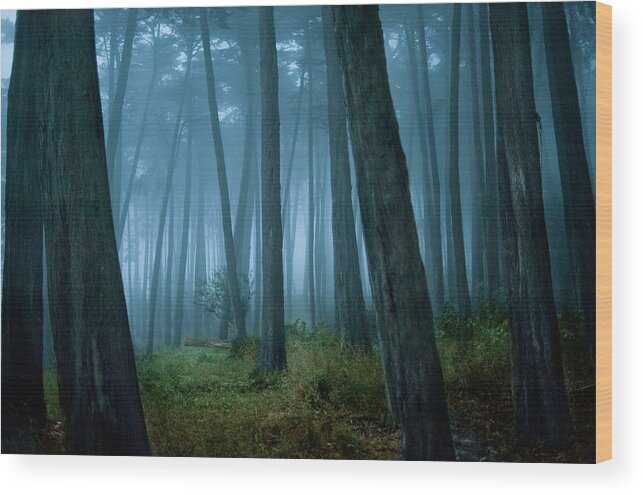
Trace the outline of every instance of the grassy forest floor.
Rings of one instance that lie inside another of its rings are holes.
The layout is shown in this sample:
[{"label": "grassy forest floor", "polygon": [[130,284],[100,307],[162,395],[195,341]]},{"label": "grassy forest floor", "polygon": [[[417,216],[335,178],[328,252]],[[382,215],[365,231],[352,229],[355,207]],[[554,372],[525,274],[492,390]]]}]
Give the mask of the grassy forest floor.
[{"label": "grassy forest floor", "polygon": [[[301,322],[289,326],[287,332],[288,372],[256,380],[250,378],[258,350],[258,341],[252,338],[229,349],[183,348],[166,350],[139,361],[139,373],[148,430],[155,454],[162,456],[192,456],[356,459],[399,459],[399,431],[388,421],[384,385],[377,351],[341,351],[337,334],[322,326],[311,334]],[[561,331],[569,399],[577,433],[565,448],[552,451],[541,446],[520,447],[515,440],[510,389],[509,336],[505,316],[492,305],[484,306],[476,319],[465,322],[452,310],[445,311],[438,325],[438,341],[453,424],[454,442],[459,460],[592,462],[594,455],[594,405],[591,373],[580,352],[580,320],[572,312],[561,315]],[[64,453],[64,428],[58,403],[55,372],[46,371],[45,388],[50,424],[45,434],[45,446],[48,453]],[[457,338],[466,325],[473,325],[474,341],[466,347]]]}]

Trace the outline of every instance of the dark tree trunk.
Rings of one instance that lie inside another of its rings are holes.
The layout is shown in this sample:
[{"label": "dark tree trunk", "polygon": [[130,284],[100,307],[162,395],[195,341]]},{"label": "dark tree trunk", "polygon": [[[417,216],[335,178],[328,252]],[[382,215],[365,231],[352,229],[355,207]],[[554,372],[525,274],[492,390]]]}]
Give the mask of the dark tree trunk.
[{"label": "dark tree trunk", "polygon": [[49,61],[49,70],[33,76],[45,78],[44,91],[57,97],[45,100],[39,128],[43,129],[43,179],[49,304],[57,363],[60,402],[65,417],[68,452],[77,454],[140,455],[150,454],[139,391],[111,212],[96,61],[92,10],[60,11],[36,11],[26,14],[37,18],[38,30],[48,31],[48,43],[40,55]]},{"label": "dark tree trunk", "polygon": [[[315,268],[315,202],[314,157],[313,106],[312,64],[308,64],[308,230],[306,263],[309,313],[311,329],[316,328],[316,317]],[[308,57],[310,57],[311,42],[309,31],[306,38]]]},{"label": "dark tree trunk", "polygon": [[178,346],[182,343],[183,332],[184,300],[185,291],[188,244],[190,221],[191,192],[192,178],[192,151],[194,128],[194,124],[190,119],[192,118],[191,105],[189,105],[187,131],[188,135],[184,193],[181,242],[177,275],[177,289],[175,303],[176,306],[173,329],[174,335],[174,344]]},{"label": "dark tree trunk", "polygon": [[421,90],[424,96],[426,127],[430,165],[432,192],[432,208],[429,227],[430,231],[431,258],[431,265],[428,269],[429,275],[434,274],[429,280],[434,279],[434,284],[431,293],[433,308],[439,314],[444,304],[444,267],[442,243],[441,210],[441,194],[437,155],[437,145],[435,135],[433,117],[433,108],[429,77],[428,57],[426,46],[424,18],[422,5],[417,5],[417,16],[419,39],[419,53],[421,72]]},{"label": "dark tree trunk", "polygon": [[286,369],[282,243],[280,172],[280,142],[277,57],[275,37],[273,7],[259,7],[260,78],[261,82],[261,202],[263,289],[263,306],[260,359],[254,374],[259,375]]},{"label": "dark tree trunk", "polygon": [[366,315],[359,266],[355,225],[352,203],[352,191],[344,97],[333,23],[333,15],[331,6],[322,6],[323,32],[327,71],[327,85],[329,140],[332,205],[332,221],[334,268],[334,282],[335,304],[338,318],[337,323],[344,346],[361,345],[368,345],[369,341]]},{"label": "dark tree trunk", "polygon": [[478,78],[478,66],[474,20],[474,8],[472,3],[466,5],[468,19],[467,26],[469,46],[468,51],[472,102],[473,156],[473,191],[471,265],[472,291],[472,303],[474,308],[478,309],[481,297],[485,298],[484,275],[484,261],[485,257],[484,248],[484,200],[485,180],[484,157],[482,146]]},{"label": "dark tree trunk", "polygon": [[165,303],[164,307],[165,311],[164,324],[164,346],[170,346],[172,342],[172,297],[173,283],[175,232],[175,221],[176,213],[174,205],[175,201],[175,193],[172,189],[170,193],[169,206],[169,210],[167,214],[169,217],[168,222],[166,247],[165,282]]},{"label": "dark tree trunk", "polygon": [[263,301],[262,294],[263,277],[262,264],[262,244],[261,195],[261,185],[258,181],[255,187],[254,224],[255,222],[255,258],[254,262],[255,270],[254,276],[255,288],[255,292],[254,322],[255,332],[260,333],[262,326],[262,305]]},{"label": "dark tree trunk", "polygon": [[[199,175],[196,218],[196,233],[194,265],[194,292],[197,293],[207,278],[206,253],[205,245],[204,192],[204,179],[200,173]],[[195,332],[197,336],[205,335],[206,316],[204,310],[200,307],[195,308],[196,314]]]},{"label": "dark tree trunk", "polygon": [[494,115],[491,76],[492,69],[489,38],[488,5],[480,5],[479,30],[481,55],[482,105],[484,135],[485,175],[485,206],[483,210],[485,224],[484,229],[485,276],[488,294],[493,298],[497,297],[500,288],[499,255],[500,246],[499,241],[498,196],[496,154],[494,132]]},{"label": "dark tree trunk", "polygon": [[490,5],[491,30],[493,45],[498,131],[499,184],[501,203],[501,220],[507,259],[507,278],[509,317],[512,339],[512,387],[517,433],[524,440],[551,443],[559,443],[565,440],[571,429],[571,422],[567,406],[562,364],[559,333],[552,288],[550,261],[542,195],[539,148],[531,64],[530,43],[526,4],[510,3]]},{"label": "dark tree trunk", "polygon": [[192,62],[192,47],[190,42],[186,51],[187,57],[187,65],[184,77],[183,87],[175,122],[172,141],[167,168],[167,174],[165,182],[161,208],[158,225],[157,236],[150,287],[149,310],[148,331],[146,349],[147,356],[152,353],[154,348],[156,305],[158,297],[158,285],[159,281],[163,239],[169,201],[174,173],[176,166],[181,130],[181,121],[186,97],[188,92],[191,74]]},{"label": "dark tree trunk", "polygon": [[591,181],[584,144],[582,123],[575,75],[572,63],[571,52],[564,7],[562,3],[542,4],[544,38],[556,143],[562,190],[566,234],[572,254],[576,284],[579,288],[580,301],[585,325],[586,337],[592,364],[595,364],[596,310],[596,215]]},{"label": "dark tree trunk", "polygon": [[43,225],[39,169],[41,159],[39,147],[40,138],[36,132],[44,86],[42,75],[47,68],[48,61],[43,55],[48,42],[47,33],[38,28],[40,17],[34,12],[19,11],[17,15],[14,54],[8,96],[7,125],[7,156],[6,167],[4,254],[2,277],[2,432],[2,453],[37,453],[39,444],[38,433],[46,418],[43,390],[42,364],[43,359]]},{"label": "dark tree trunk", "polygon": [[[459,82],[462,4],[453,4],[451,40],[450,81],[450,94],[449,98],[450,106],[449,141],[449,180],[451,215],[451,229],[453,238],[454,260],[458,309],[465,318],[471,315],[471,304],[467,277],[463,230],[460,184],[459,159],[460,155],[459,148]],[[467,335],[462,337],[467,339]]]},{"label": "dark tree trunk", "polygon": [[232,309],[236,330],[235,339],[242,339],[246,337],[246,317],[242,306],[237,268],[237,264],[234,239],[232,230],[231,211],[223,145],[218,115],[218,108],[215,81],[211,55],[209,28],[206,8],[201,8],[200,13],[201,36],[203,43],[208,100],[210,113],[210,121],[217,165],[217,174],[221,204],[221,209],[227,277]]},{"label": "dark tree trunk", "polygon": [[119,225],[120,219],[120,186],[121,180],[119,171],[116,166],[116,158],[119,140],[121,135],[122,111],[127,83],[132,52],[132,47],[136,29],[137,17],[138,9],[128,9],[124,39],[123,51],[121,57],[114,95],[114,101],[110,100],[107,141],[106,146],[106,153],[108,168],[113,172],[110,178],[111,184],[113,209],[115,213],[114,220],[119,233],[123,227]]},{"label": "dark tree trunk", "polygon": [[454,460],[445,392],[433,328],[432,314],[426,278],[420,256],[418,238],[410,197],[406,162],[399,137],[399,132],[389,88],[381,26],[376,6],[340,6],[333,9],[339,57],[343,73],[345,94],[349,120],[371,284],[375,305],[387,387],[402,432],[402,454],[405,459]]}]

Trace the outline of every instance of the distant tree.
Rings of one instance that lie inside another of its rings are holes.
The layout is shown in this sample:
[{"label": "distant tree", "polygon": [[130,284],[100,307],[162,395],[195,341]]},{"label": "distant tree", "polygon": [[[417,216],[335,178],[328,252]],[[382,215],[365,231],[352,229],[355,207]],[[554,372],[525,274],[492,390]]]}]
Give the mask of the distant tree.
[{"label": "distant tree", "polygon": [[473,196],[472,200],[473,208],[471,243],[471,272],[472,296],[474,308],[479,308],[480,298],[485,296],[486,287],[484,287],[484,263],[485,255],[484,232],[485,171],[484,156],[482,145],[478,76],[479,72],[477,56],[477,43],[474,20],[474,4],[466,4],[467,21],[466,28],[468,35],[468,63],[470,71],[472,118],[473,140]]},{"label": "distant tree", "polygon": [[511,329],[512,363],[512,392],[517,433],[522,440],[554,444],[564,442],[571,430],[571,421],[567,405],[558,325],[553,295],[550,258],[545,222],[541,180],[539,143],[533,85],[527,7],[524,3],[490,4],[490,20],[493,45],[496,107],[498,136],[498,163],[501,221],[506,254],[509,321]]},{"label": "distant tree", "polygon": [[133,45],[137,24],[138,9],[128,9],[122,53],[119,65],[117,80],[113,96],[109,101],[109,118],[106,149],[108,168],[111,172],[110,176],[113,206],[115,214],[114,218],[117,231],[119,231],[120,214],[119,216],[121,183],[120,170],[117,166],[116,156],[121,133],[122,119],[122,112],[128,78]]},{"label": "distant tree", "polygon": [[459,84],[462,4],[454,3],[452,7],[451,52],[450,67],[449,120],[449,182],[451,221],[451,225],[456,283],[457,301],[458,308],[464,316],[469,316],[471,312],[471,303],[467,278],[462,216],[459,163],[460,156],[459,145],[459,105],[460,101]]},{"label": "distant tree", "polygon": [[401,428],[402,440],[402,454],[405,459],[454,460],[454,455],[442,374],[434,333],[431,307],[424,269],[420,255],[418,237],[411,203],[407,169],[389,87],[382,31],[377,6],[333,6],[333,12],[339,59],[342,68],[345,94],[357,180],[357,184],[372,291],[377,315],[377,323],[389,400]]},{"label": "distant tree", "polygon": [[263,306],[260,358],[254,373],[258,375],[286,369],[282,243],[280,174],[280,143],[277,57],[275,36],[273,7],[259,7],[260,80],[261,84],[261,211]]},{"label": "distant tree", "polygon": [[[161,210],[159,218],[155,248],[153,259],[153,267],[151,275],[148,328],[146,350],[146,354],[150,355],[154,351],[156,305],[158,297],[158,290],[160,273],[163,239],[168,208],[174,173],[176,166],[178,150],[182,131],[182,117],[191,79],[193,51],[195,43],[194,35],[186,28],[185,38],[186,46],[186,68],[183,77],[183,87],[181,93],[178,111],[176,117],[172,137],[171,147],[168,159],[167,171],[162,198]],[[175,345],[181,344],[175,340]],[[188,23],[192,21],[185,19]]]},{"label": "distant tree", "polygon": [[236,339],[243,339],[246,335],[246,326],[245,315],[241,308],[241,303],[235,246],[232,227],[230,202],[223,144],[220,127],[214,74],[212,60],[207,12],[207,8],[200,8],[200,16],[201,36],[203,44],[205,69],[211,128],[217,167],[217,174],[221,204],[221,210],[224,239],[224,245],[228,279],[230,290],[232,310],[236,329]]},{"label": "distant tree", "polygon": [[430,231],[430,265],[427,270],[430,284],[433,279],[431,296],[434,311],[440,311],[444,303],[444,277],[441,217],[441,191],[437,152],[437,144],[435,135],[433,101],[429,78],[428,53],[427,55],[423,6],[419,4],[416,6],[418,38],[419,57],[421,72],[420,87],[424,97],[426,135],[428,140],[429,166],[430,166],[431,200],[430,221],[429,225]]},{"label": "distant tree", "polygon": [[484,230],[485,277],[488,293],[492,297],[497,297],[500,286],[499,253],[499,228],[498,205],[497,169],[495,153],[494,124],[493,95],[491,83],[491,73],[492,69],[489,26],[488,17],[488,5],[481,3],[479,17],[479,31],[481,56],[482,110],[484,136],[485,192],[485,205],[482,211],[485,223]]}]

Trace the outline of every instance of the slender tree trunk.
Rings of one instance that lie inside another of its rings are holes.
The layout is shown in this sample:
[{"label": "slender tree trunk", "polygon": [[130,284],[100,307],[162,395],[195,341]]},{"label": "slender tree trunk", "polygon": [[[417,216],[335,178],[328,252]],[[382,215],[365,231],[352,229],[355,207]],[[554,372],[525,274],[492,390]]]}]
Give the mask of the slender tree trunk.
[{"label": "slender tree trunk", "polygon": [[566,234],[571,247],[576,284],[579,288],[581,307],[584,319],[587,342],[592,364],[595,364],[596,309],[596,212],[587,158],[585,151],[581,116],[576,81],[572,63],[571,52],[564,7],[562,3],[542,4],[544,37],[555,134],[562,189]]},{"label": "slender tree trunk", "polygon": [[[194,127],[193,122],[189,120],[187,127],[188,135],[185,180],[182,226],[181,241],[177,279],[176,305],[174,325],[174,345],[178,346],[181,345],[183,334],[184,297],[185,293],[186,273],[188,249],[188,243],[190,223],[191,189],[192,179],[192,151]],[[192,118],[192,112],[190,107],[188,113],[188,119]]]},{"label": "slender tree trunk", "polygon": [[39,449],[38,433],[46,418],[42,377],[43,355],[43,216],[41,201],[41,182],[39,167],[41,158],[40,139],[36,132],[45,82],[39,79],[48,67],[48,60],[43,57],[49,34],[39,28],[37,12],[19,11],[17,15],[14,54],[8,96],[7,125],[7,147],[4,232],[4,255],[2,277],[2,403],[2,453],[37,453]]},{"label": "slender tree trunk", "polygon": [[257,334],[262,330],[262,304],[263,300],[262,293],[263,280],[262,261],[262,237],[261,192],[261,185],[258,181],[255,188],[255,204],[254,211],[255,233],[255,260],[254,264],[255,268],[255,293],[254,324]]},{"label": "slender tree trunk", "polygon": [[181,122],[185,101],[190,84],[191,71],[192,65],[192,47],[188,42],[187,55],[187,65],[184,77],[183,88],[179,104],[178,112],[176,117],[169,159],[167,168],[167,172],[162,201],[161,211],[159,217],[156,245],[151,280],[150,291],[148,331],[146,349],[146,355],[152,354],[154,347],[155,317],[161,258],[164,232],[169,201],[174,173],[176,166],[181,130]]},{"label": "slender tree trunk", "polygon": [[341,75],[334,32],[332,7],[324,6],[322,10],[323,31],[327,70],[327,85],[332,211],[333,252],[334,260],[334,286],[337,323],[344,346],[361,345],[368,345],[369,341],[364,299],[359,269],[356,234],[352,203],[352,191],[345,106]]},{"label": "slender tree trunk", "polygon": [[507,276],[509,317],[512,339],[512,387],[517,433],[523,440],[556,443],[566,440],[571,428],[571,423],[566,398],[562,364],[559,333],[552,288],[550,260],[542,194],[539,147],[533,86],[529,31],[526,4],[511,3],[490,5],[491,30],[493,45],[498,131],[499,184],[501,196],[501,216],[507,259]]},{"label": "slender tree trunk", "polygon": [[389,87],[384,50],[382,30],[376,6],[334,6],[333,10],[339,57],[342,69],[360,203],[372,290],[377,314],[378,328],[388,393],[401,429],[403,458],[411,460],[454,460],[454,454],[441,369],[436,345],[427,283],[420,255],[417,232],[410,197],[407,169]]},{"label": "slender tree trunk", "polygon": [[280,175],[280,146],[277,56],[275,37],[273,7],[259,7],[260,80],[261,79],[261,213],[262,222],[263,309],[260,359],[254,374],[259,375],[286,369],[283,278],[282,241]]},{"label": "slender tree trunk", "polygon": [[121,179],[116,166],[116,157],[121,130],[122,120],[122,111],[127,83],[132,52],[132,47],[136,29],[137,17],[138,9],[128,9],[124,39],[124,42],[114,94],[114,101],[110,100],[110,107],[106,148],[106,154],[108,167],[114,172],[110,178],[111,184],[113,209],[115,213],[114,220],[118,231],[120,232],[122,228],[119,224],[120,220],[120,215],[118,214],[120,207],[120,185]]},{"label": "slender tree trunk", "polygon": [[437,149],[433,118],[433,105],[429,79],[428,56],[426,46],[424,18],[422,5],[417,5],[417,16],[419,39],[419,53],[421,72],[421,89],[424,96],[426,129],[428,140],[428,148],[430,163],[432,194],[432,209],[430,213],[430,222],[427,226],[430,230],[430,237],[431,257],[427,257],[431,262],[428,272],[433,273],[434,285],[431,292],[434,311],[441,312],[445,300],[444,291],[444,274],[441,219],[441,201],[440,180],[438,168]]},{"label": "slender tree trunk", "polygon": [[[453,238],[456,285],[458,307],[464,318],[471,315],[471,306],[467,276],[464,243],[460,186],[459,159],[459,78],[460,56],[461,20],[462,4],[453,4],[453,13],[451,35],[450,97],[449,154],[450,159],[449,166],[449,178],[451,213],[451,227]],[[468,336],[462,336],[467,341]]]},{"label": "slender tree trunk", "polygon": [[164,333],[164,345],[169,347],[172,343],[172,301],[173,281],[174,259],[174,240],[176,232],[175,225],[175,220],[176,214],[174,205],[175,201],[175,192],[172,190],[170,194],[169,205],[169,210],[167,214],[169,216],[168,223],[166,247],[165,282],[165,302]]},{"label": "slender tree trunk", "polygon": [[478,87],[478,63],[476,49],[476,41],[474,23],[474,8],[472,3],[466,5],[468,19],[467,26],[469,46],[469,60],[472,102],[473,154],[473,176],[472,243],[471,268],[473,306],[477,309],[480,303],[480,296],[485,297],[484,276],[484,261],[485,257],[484,248],[484,201],[485,179],[484,156],[482,147],[479,92]]},{"label": "slender tree trunk", "polygon": [[[315,282],[315,197],[314,170],[314,143],[313,120],[313,107],[312,64],[308,64],[308,228],[307,251],[307,278],[309,314],[311,329],[316,328],[316,305]],[[306,36],[308,56],[310,57],[310,45],[311,43],[309,31]]]},{"label": "slender tree trunk", "polygon": [[43,156],[42,163],[45,212],[44,218],[48,275],[48,294],[57,364],[60,403],[65,417],[68,452],[76,454],[131,455],[150,455],[139,390],[111,212],[97,71],[92,10],[30,12],[37,20],[38,29],[49,33],[45,50],[35,55],[48,59],[48,70],[34,76],[44,79],[44,95],[56,94],[56,98],[46,99],[41,118]]},{"label": "slender tree trunk", "polygon": [[[200,173],[198,176],[198,193],[197,198],[195,244],[194,271],[194,293],[197,293],[207,278],[205,240],[204,201],[204,179]],[[198,337],[204,335],[205,317],[204,310],[200,307],[195,307],[196,317],[195,332]]]},{"label": "slender tree trunk", "polygon": [[[154,87],[156,83],[157,69],[157,65],[155,62],[153,69],[147,88],[144,106],[137,142],[124,197],[120,215],[120,219],[117,225],[118,232],[117,239],[119,246],[122,239],[124,226],[128,213],[134,187],[135,180],[143,142],[147,126],[147,121]],[[117,208],[118,204],[113,206]]]},{"label": "slender tree trunk", "polygon": [[217,174],[221,204],[221,208],[227,276],[233,316],[236,328],[236,339],[242,339],[246,337],[246,316],[241,301],[234,239],[232,229],[231,212],[223,145],[218,115],[218,108],[214,75],[212,63],[207,12],[207,8],[200,8],[200,14],[201,36],[203,41],[204,57],[211,128],[217,166]]},{"label": "slender tree trunk", "polygon": [[484,134],[485,176],[485,205],[483,212],[485,221],[484,232],[485,276],[488,294],[492,297],[497,297],[500,288],[499,255],[500,246],[499,241],[498,196],[496,155],[494,133],[494,116],[491,74],[492,70],[489,37],[488,6],[484,4],[480,6],[479,27],[481,57],[482,91],[482,109]]}]

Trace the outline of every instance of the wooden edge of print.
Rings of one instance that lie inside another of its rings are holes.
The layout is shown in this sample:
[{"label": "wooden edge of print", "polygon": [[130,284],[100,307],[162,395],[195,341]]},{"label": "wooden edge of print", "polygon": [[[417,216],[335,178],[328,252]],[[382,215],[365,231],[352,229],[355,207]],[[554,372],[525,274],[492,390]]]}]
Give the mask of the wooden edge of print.
[{"label": "wooden edge of print", "polygon": [[612,178],[611,174],[612,162],[612,7],[606,4],[596,3],[596,187],[596,320],[596,463],[601,462],[612,458],[612,224]]}]

